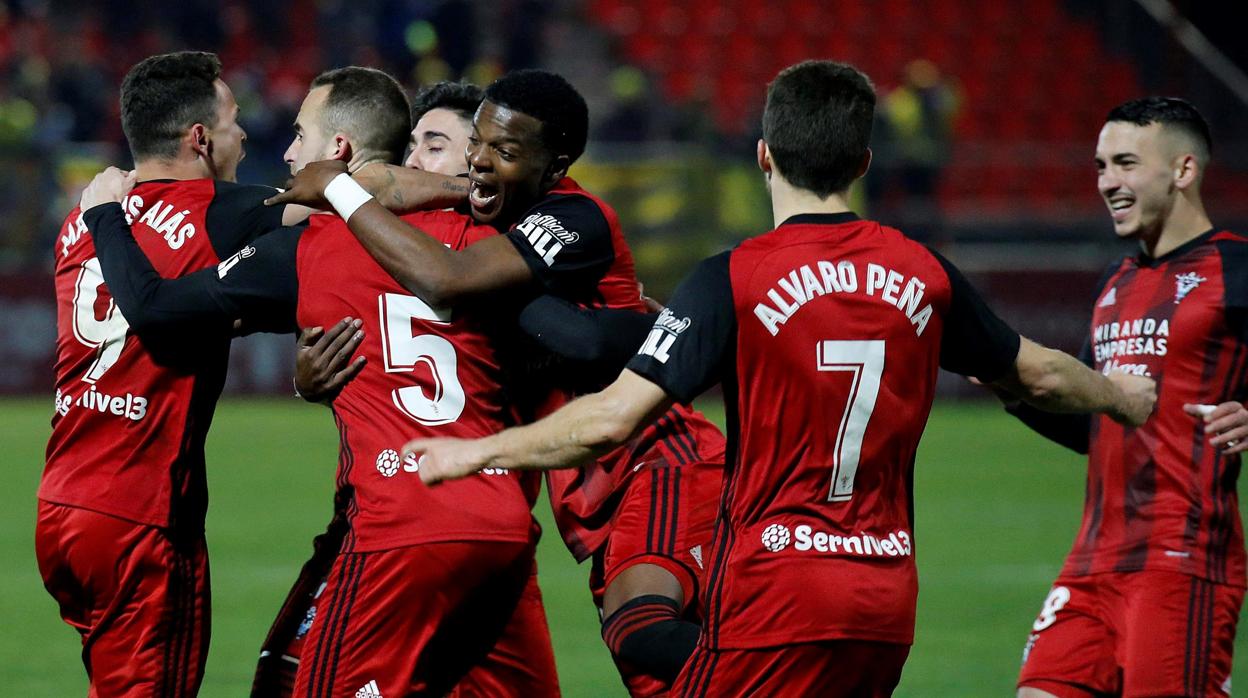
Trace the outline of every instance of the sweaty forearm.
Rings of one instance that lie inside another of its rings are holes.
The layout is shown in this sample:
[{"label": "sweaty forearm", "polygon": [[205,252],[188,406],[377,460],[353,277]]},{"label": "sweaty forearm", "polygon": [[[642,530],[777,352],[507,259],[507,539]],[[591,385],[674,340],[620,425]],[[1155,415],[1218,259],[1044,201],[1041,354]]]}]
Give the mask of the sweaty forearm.
[{"label": "sweaty forearm", "polygon": [[356,180],[378,200],[386,209],[399,213],[404,213],[419,210],[431,210],[456,206],[467,197],[469,180],[462,177],[452,177],[420,170],[390,165],[386,165],[373,170],[369,170],[355,175]]}]

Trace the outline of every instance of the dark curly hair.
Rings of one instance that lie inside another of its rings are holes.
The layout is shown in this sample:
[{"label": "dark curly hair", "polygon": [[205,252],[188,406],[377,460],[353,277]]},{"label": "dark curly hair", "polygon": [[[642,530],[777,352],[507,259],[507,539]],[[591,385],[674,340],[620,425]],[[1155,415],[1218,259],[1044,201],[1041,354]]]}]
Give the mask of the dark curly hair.
[{"label": "dark curly hair", "polygon": [[566,79],[554,73],[533,69],[524,69],[511,72],[499,78],[485,90],[484,99],[496,105],[531,116],[542,123],[542,140],[545,147],[556,155],[567,155],[573,163],[583,154],[586,145],[588,129],[588,108],[582,96]]},{"label": "dark curly hair", "polygon": [[214,84],[221,74],[221,62],[214,53],[185,51],[151,56],[133,66],[123,79],[120,94],[122,128],[135,161],[152,158],[171,158],[177,155],[180,141],[185,131],[197,123],[215,125],[218,100]]}]

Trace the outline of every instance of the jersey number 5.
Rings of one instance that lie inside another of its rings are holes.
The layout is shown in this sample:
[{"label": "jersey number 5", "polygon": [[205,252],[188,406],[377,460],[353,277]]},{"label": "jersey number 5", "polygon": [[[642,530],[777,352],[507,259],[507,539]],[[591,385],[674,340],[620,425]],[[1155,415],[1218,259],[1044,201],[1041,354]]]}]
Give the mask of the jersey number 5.
[{"label": "jersey number 5", "polygon": [[382,343],[384,368],[387,373],[410,373],[423,363],[432,377],[431,394],[427,394],[424,385],[410,385],[392,390],[392,400],[401,411],[421,424],[435,426],[457,421],[465,406],[466,396],[458,377],[457,358],[454,346],[438,334],[413,334],[413,320],[419,320],[446,323],[450,321],[450,311],[435,310],[416,297],[386,293],[379,296],[380,325],[385,329]]},{"label": "jersey number 5", "polygon": [[75,287],[72,327],[75,337],[86,346],[97,348],[96,358],[81,380],[94,385],[116,361],[122,351],[129,324],[111,297],[102,318],[97,317],[96,307],[100,298],[100,289],[104,284],[99,259],[94,256],[82,263]]},{"label": "jersey number 5", "polygon": [[823,340],[817,343],[817,371],[850,372],[852,378],[845,409],[837,432],[832,477],[828,501],[847,501],[852,497],[856,472],[859,465],[862,445],[867,425],[872,415],[876,402],[885,359],[885,340]]}]

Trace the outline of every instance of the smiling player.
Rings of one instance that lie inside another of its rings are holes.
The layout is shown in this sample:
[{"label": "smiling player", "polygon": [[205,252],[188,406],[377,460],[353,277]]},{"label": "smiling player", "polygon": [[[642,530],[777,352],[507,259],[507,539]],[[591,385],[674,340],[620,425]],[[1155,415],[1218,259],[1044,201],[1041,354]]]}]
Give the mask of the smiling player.
[{"label": "smiling player", "polygon": [[1138,241],[1140,252],[1111,264],[1099,286],[1082,358],[1099,371],[1122,370],[1153,377],[1159,386],[1156,415],[1137,429],[1101,418],[1043,415],[1019,405],[1011,410],[1040,433],[1090,456],[1083,523],[1064,565],[1032,627],[1019,680],[1019,698],[1121,696],[1228,696],[1235,631],[1245,586],[1245,555],[1236,489],[1241,454],[1248,445],[1248,413],[1242,404],[1248,394],[1248,237],[1213,227],[1199,193],[1213,149],[1208,124],[1192,105],[1180,99],[1154,97],[1127,102],[1109,111],[1094,152],[1100,193],[1109,210],[1117,237]]}]

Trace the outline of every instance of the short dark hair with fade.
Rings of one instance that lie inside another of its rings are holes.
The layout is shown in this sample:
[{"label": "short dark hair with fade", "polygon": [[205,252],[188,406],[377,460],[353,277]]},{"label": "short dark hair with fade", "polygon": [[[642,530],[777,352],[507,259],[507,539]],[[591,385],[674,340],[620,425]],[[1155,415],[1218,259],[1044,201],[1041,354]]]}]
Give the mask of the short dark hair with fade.
[{"label": "short dark hair with fade", "polygon": [[463,118],[471,121],[483,98],[483,90],[475,84],[459,82],[442,81],[420,88],[412,99],[411,119],[413,126],[428,112],[440,108],[455,112]]},{"label": "short dark hair with fade", "polygon": [[123,79],[120,92],[122,126],[134,160],[176,157],[182,135],[196,123],[215,125],[218,100],[214,82],[221,76],[221,62],[214,53],[185,51],[151,56],[133,66]]},{"label": "short dark hair with fade", "polygon": [[396,163],[401,160],[408,144],[411,127],[410,108],[405,92],[395,79],[383,71],[368,67],[351,66],[323,72],[312,81],[311,89],[327,86],[331,87],[321,113],[322,127],[329,133],[341,131],[352,136],[354,148],[362,151],[365,158],[383,158],[388,163]]},{"label": "short dark hair with fade", "polygon": [[1106,117],[1106,122],[1126,122],[1141,126],[1157,123],[1166,128],[1172,128],[1190,137],[1203,152],[1197,154],[1207,161],[1211,157],[1213,148],[1211,131],[1207,121],[1191,103],[1181,98],[1154,96],[1126,101],[1111,109]]},{"label": "short dark hair with fade", "polygon": [[485,89],[484,99],[496,105],[529,115],[542,123],[542,139],[544,147],[558,155],[567,155],[574,163],[585,150],[588,132],[588,110],[585,100],[575,88],[563,77],[551,72],[533,69],[523,69],[510,72],[498,79]]},{"label": "short dark hair with fade", "polygon": [[825,60],[808,60],[783,69],[769,85],[763,119],[763,137],[782,176],[793,185],[810,191],[822,198],[847,189],[858,174],[858,170],[868,152],[876,99],[874,87],[866,75],[849,65]]}]

